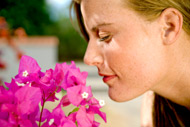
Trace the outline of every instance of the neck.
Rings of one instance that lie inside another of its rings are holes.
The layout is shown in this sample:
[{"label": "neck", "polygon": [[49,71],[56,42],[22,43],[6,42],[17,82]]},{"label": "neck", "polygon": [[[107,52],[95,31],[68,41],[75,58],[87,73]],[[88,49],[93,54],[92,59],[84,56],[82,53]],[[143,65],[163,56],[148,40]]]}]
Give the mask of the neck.
[{"label": "neck", "polygon": [[173,43],[171,47],[170,45],[167,50],[168,50],[169,66],[169,71],[167,75],[161,84],[157,85],[156,87],[151,90],[155,91],[158,94],[180,105],[190,108],[190,39],[185,38],[187,37],[182,36],[174,45]]}]

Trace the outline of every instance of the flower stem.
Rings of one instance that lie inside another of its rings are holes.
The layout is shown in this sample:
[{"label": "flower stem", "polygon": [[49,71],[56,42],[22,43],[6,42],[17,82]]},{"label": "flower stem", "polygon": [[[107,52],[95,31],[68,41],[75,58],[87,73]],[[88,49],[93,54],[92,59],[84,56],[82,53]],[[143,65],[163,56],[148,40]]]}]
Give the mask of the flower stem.
[{"label": "flower stem", "polygon": [[42,107],[40,115],[39,127],[41,127],[41,123],[43,111],[45,104],[46,101],[56,92],[58,88],[55,88],[57,89],[46,98],[45,97],[45,93],[43,91],[44,97]]},{"label": "flower stem", "polygon": [[[43,90],[43,93],[44,97],[41,111],[40,116],[39,127],[41,127],[41,123],[43,111],[45,104],[46,101],[58,90],[58,86],[55,91],[50,94],[47,98],[45,98],[45,94]],[[42,98],[43,98],[43,97],[42,96]]]},{"label": "flower stem", "polygon": [[41,123],[43,111],[45,104],[45,100],[43,100],[42,108],[41,111],[40,116],[39,127],[41,127]]},{"label": "flower stem", "polygon": [[42,95],[43,102],[41,111],[40,116],[39,127],[41,127],[41,123],[43,111],[45,105],[46,99],[45,98],[45,94],[43,90],[43,97]]}]

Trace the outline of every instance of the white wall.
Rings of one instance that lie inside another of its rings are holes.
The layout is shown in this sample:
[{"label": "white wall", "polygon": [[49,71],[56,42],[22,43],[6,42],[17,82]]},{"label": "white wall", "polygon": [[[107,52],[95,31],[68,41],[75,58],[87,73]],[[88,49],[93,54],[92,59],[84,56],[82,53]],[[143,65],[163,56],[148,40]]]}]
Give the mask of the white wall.
[{"label": "white wall", "polygon": [[[28,37],[24,40],[14,39],[14,41],[18,46],[24,53],[26,55],[28,55],[36,59],[38,63],[42,69],[42,71],[45,71],[46,69],[53,68],[55,64],[57,61],[57,55],[58,39],[54,37]],[[9,82],[11,81],[11,77],[13,77],[18,73],[19,61],[17,59],[15,51],[6,43],[4,39],[0,39],[0,49],[3,53],[2,57],[3,61],[5,61],[7,65],[7,68],[4,70],[1,69],[0,72],[0,77],[2,77],[4,81]]]}]

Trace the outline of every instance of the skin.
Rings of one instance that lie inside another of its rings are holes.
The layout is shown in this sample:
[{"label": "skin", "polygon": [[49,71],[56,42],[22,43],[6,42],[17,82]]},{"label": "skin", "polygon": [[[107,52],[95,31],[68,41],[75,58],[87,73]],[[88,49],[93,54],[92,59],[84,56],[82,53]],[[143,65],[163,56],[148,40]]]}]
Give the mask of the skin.
[{"label": "skin", "polygon": [[[186,70],[190,70],[190,57],[186,54],[190,54],[189,49],[190,48],[189,39],[182,29],[182,17],[176,9],[167,9],[160,17],[160,18],[152,22],[146,21],[136,13],[124,5],[121,0],[81,0],[81,9],[86,29],[90,38],[84,59],[85,64],[96,66],[98,69],[100,76],[104,76],[105,82],[109,88],[109,95],[111,99],[120,102],[127,101],[137,97],[149,90],[153,90],[163,96],[170,99],[175,102],[186,106],[190,106],[189,93],[190,89],[190,81],[187,80],[190,72]],[[181,92],[184,92],[182,96]]]}]

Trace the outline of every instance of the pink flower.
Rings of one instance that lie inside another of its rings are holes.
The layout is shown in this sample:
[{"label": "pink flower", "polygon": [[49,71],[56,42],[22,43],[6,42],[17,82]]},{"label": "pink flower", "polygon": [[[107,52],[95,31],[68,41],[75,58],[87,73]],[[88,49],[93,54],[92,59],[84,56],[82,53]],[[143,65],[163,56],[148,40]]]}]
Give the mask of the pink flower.
[{"label": "pink flower", "polygon": [[97,99],[93,98],[91,98],[89,102],[89,105],[88,112],[93,112],[91,113],[97,114],[106,122],[107,122],[106,118],[106,114],[104,112],[100,111],[100,107],[101,109],[102,107]]},{"label": "pink flower", "polygon": [[[1,86],[0,87],[0,125],[3,127],[38,127],[43,123],[42,127],[98,127],[100,124],[94,120],[94,115],[97,114],[106,122],[106,117],[105,113],[100,111],[100,108],[102,108],[101,103],[93,97],[91,87],[86,85],[87,72],[81,72],[79,68],[78,69],[73,61],[70,66],[65,63],[61,64],[56,64],[55,69],[50,69],[43,73],[36,60],[28,56],[23,56],[20,62],[18,74],[12,79],[11,83],[5,83],[8,90]],[[58,106],[51,112],[43,107],[47,101],[52,101],[59,100],[55,95],[61,91],[62,88],[66,91],[66,95],[63,96]],[[66,116],[62,108],[71,104],[77,107]],[[41,103],[42,108],[38,105]],[[39,121],[39,125],[37,124]]]},{"label": "pink flower", "polygon": [[53,69],[49,69],[48,71],[47,69],[45,73],[42,73],[41,71],[40,76],[41,78],[39,80],[40,83],[44,85],[50,84],[53,77]]},{"label": "pink flower", "polygon": [[85,106],[81,106],[78,112],[77,113],[76,118],[78,125],[78,127],[92,127],[92,126],[94,119],[94,114],[90,113],[87,113],[86,110]]},{"label": "pink flower", "polygon": [[11,125],[12,124],[7,121],[2,119],[1,119],[0,118],[0,123],[1,127],[14,127]]},{"label": "pink flower", "polygon": [[41,99],[41,92],[39,88],[38,88],[26,86],[24,87],[22,87],[19,89],[14,93],[12,91],[6,90],[1,90],[1,93],[5,94],[7,96],[7,100],[2,100],[2,104],[0,104],[0,119],[3,125],[4,124],[9,123],[9,126],[12,126],[35,127],[36,123],[35,124],[35,119],[32,117],[31,116],[35,114],[39,106],[39,103]]},{"label": "pink flower", "polygon": [[98,106],[90,105],[88,110],[87,110],[89,114],[90,112],[94,114],[98,114],[105,122],[107,122],[106,118],[106,114],[105,113],[100,111],[100,107],[99,109]]},{"label": "pink flower", "polygon": [[[41,118],[41,122],[43,122],[50,116],[51,112],[47,109],[43,109],[42,115]],[[35,113],[34,119],[38,121],[39,123],[40,119],[41,112],[38,111],[36,115]]]},{"label": "pink flower", "polygon": [[59,84],[57,84],[55,79],[54,78],[54,71],[51,69],[48,70],[44,73],[41,72],[40,76],[41,74],[41,76],[39,80],[40,81],[37,81],[35,86],[38,87],[40,87],[43,94],[42,103],[45,99],[45,101],[54,101],[59,99],[55,96],[56,92],[57,92],[57,93],[61,91],[61,88]]},{"label": "pink flower", "polygon": [[61,64],[64,74],[65,77],[62,84],[62,88],[65,90],[70,87],[78,85],[82,85],[85,86],[86,84],[86,79],[88,75],[88,73],[86,72],[80,72],[80,69],[76,67],[75,63],[72,60],[71,65],[67,65],[66,63]]},{"label": "pink flower", "polygon": [[64,95],[66,96],[63,96],[60,102],[60,105],[61,103],[63,107],[70,105],[71,103],[69,100],[68,95]]},{"label": "pink flower", "polygon": [[41,92],[39,88],[26,86],[21,88],[15,93],[15,97],[17,101],[17,109],[18,113],[23,114],[29,114],[35,111],[35,110],[39,105],[40,100],[41,102],[41,96],[42,96]]},{"label": "pink flower", "polygon": [[11,83],[6,83],[5,81],[5,85],[9,88],[9,91],[12,91],[14,93],[20,88],[16,82],[15,79],[12,79]]},{"label": "pink flower", "polygon": [[7,90],[2,86],[0,86],[0,106],[5,103],[13,103],[14,99],[14,93],[11,91]]},{"label": "pink flower", "polygon": [[59,104],[48,117],[47,119],[47,123],[46,121],[42,126],[43,127],[59,127],[57,126],[61,125],[61,119],[65,119],[66,117],[61,107],[61,104]]},{"label": "pink flower", "polygon": [[61,85],[61,84],[63,81],[65,77],[64,76],[64,70],[62,66],[62,64],[56,64],[53,74],[53,79],[56,81],[57,85]]},{"label": "pink flower", "polygon": [[18,73],[19,74],[15,77],[17,82],[21,83],[25,83],[30,81],[34,79],[34,78],[38,78],[38,73],[39,73],[41,69],[36,61],[36,60],[29,56],[24,55],[24,57],[23,55],[20,61]]},{"label": "pink flower", "polygon": [[[73,105],[78,106],[81,104],[83,105],[87,104],[89,99],[93,96],[91,90],[91,86],[85,87],[87,86],[77,85],[79,86],[74,86],[67,89],[67,95],[69,100]],[[84,98],[83,95],[84,92],[88,94],[87,97]]]},{"label": "pink flower", "polygon": [[71,121],[73,120],[62,118],[61,120],[61,124],[57,127],[77,127],[75,123],[76,122]]},{"label": "pink flower", "polygon": [[24,73],[26,70],[28,74],[33,73],[38,73],[41,69],[36,61],[36,60],[29,56],[24,55],[23,57],[22,55],[22,59],[21,57],[18,73],[20,74],[24,77],[23,73]]},{"label": "pink flower", "polygon": [[33,126],[30,120],[23,120],[19,122],[19,126],[22,127],[33,127]]}]

